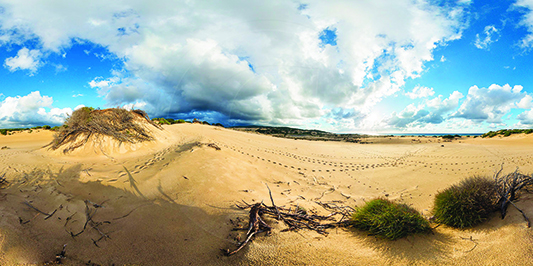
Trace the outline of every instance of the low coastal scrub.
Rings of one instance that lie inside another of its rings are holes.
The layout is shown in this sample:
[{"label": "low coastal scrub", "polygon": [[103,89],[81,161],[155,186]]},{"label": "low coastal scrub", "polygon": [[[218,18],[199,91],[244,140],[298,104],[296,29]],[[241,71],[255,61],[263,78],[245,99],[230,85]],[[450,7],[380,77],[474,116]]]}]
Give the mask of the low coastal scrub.
[{"label": "low coastal scrub", "polygon": [[210,124],[209,122],[205,121],[201,121],[195,118],[193,121],[188,121],[181,119],[177,119],[177,120],[170,118],[153,118],[152,121],[161,124],[166,124],[170,125],[174,124],[193,123],[208,125],[219,126],[219,127],[223,127],[225,126],[220,123],[216,123]]},{"label": "low coastal scrub", "polygon": [[363,207],[356,208],[351,220],[354,227],[361,230],[367,231],[371,234],[381,236],[388,239],[393,240],[418,233],[426,232],[430,230],[429,222],[416,210],[404,204],[395,203],[386,199],[375,199],[365,204]]},{"label": "low coastal scrub", "polygon": [[10,134],[14,132],[26,131],[27,129],[30,133],[35,129],[44,129],[49,130],[52,128],[48,125],[43,125],[45,126],[39,126],[28,128],[14,128],[0,129],[0,134],[2,135],[6,135]]},{"label": "low coastal scrub", "polygon": [[489,131],[489,132],[482,135],[483,138],[491,138],[500,135],[505,137],[509,136],[513,134],[529,134],[533,133],[533,129],[501,129],[503,130],[493,131]]},{"label": "low coastal scrub", "polygon": [[488,219],[491,213],[495,211],[499,198],[497,193],[495,181],[484,177],[474,176],[466,179],[457,184],[451,186],[440,192],[435,196],[433,213],[436,222],[458,228],[466,228],[474,226]]}]

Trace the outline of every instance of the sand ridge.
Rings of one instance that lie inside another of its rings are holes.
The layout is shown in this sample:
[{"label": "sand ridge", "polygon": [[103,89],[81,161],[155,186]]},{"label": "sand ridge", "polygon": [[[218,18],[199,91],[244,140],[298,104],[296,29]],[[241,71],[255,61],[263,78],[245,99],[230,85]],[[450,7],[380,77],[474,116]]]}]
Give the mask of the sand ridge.
[{"label": "sand ridge", "polygon": [[[268,220],[274,227],[273,235],[258,237],[239,254],[225,258],[219,249],[232,248],[238,235],[229,219],[247,219],[247,213],[234,207],[241,199],[251,203],[269,200],[265,182],[269,186],[278,205],[293,205],[324,212],[314,201],[335,201],[354,206],[376,197],[386,197],[410,204],[426,215],[430,213],[434,193],[472,174],[491,174],[503,163],[505,171],[511,171],[518,167],[525,173],[533,171],[533,137],[525,135],[491,139],[467,138],[452,142],[440,143],[433,138],[396,137],[387,141],[377,139],[368,144],[294,140],[278,138],[203,125],[180,124],[164,127],[165,141],[133,151],[114,154],[113,158],[55,154],[39,148],[51,140],[51,132],[44,131],[0,137],[0,146],[10,147],[0,151],[0,170],[13,184],[0,192],[0,259],[8,265],[41,263],[52,259],[66,243],[67,262],[73,265],[83,265],[89,261],[103,265],[118,264],[163,265],[322,265],[343,264],[352,265],[415,264],[432,265],[455,264],[524,265],[532,260],[533,236],[516,210],[510,209],[505,221],[496,216],[484,225],[468,230],[456,230],[441,226],[435,229],[433,234],[410,237],[392,242],[369,236],[351,229],[332,230],[327,237],[311,232],[280,232],[285,226]],[[94,213],[93,221],[102,223],[98,227],[109,239],[93,228],[73,238],[69,232],[80,232],[86,220],[86,204]],[[517,204],[533,218],[532,196],[526,193]],[[50,219],[28,207],[27,203],[47,213],[57,210]],[[216,144],[221,150],[208,147],[208,143]],[[92,203],[106,207],[97,208]]]}]

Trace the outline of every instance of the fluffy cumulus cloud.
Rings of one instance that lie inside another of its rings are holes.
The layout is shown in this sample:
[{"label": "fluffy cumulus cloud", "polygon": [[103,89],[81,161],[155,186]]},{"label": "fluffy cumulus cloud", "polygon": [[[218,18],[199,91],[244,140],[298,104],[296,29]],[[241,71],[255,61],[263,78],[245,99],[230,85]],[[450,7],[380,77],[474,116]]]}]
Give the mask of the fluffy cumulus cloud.
[{"label": "fluffy cumulus cloud", "polygon": [[397,129],[401,129],[417,127],[420,128],[430,124],[439,124],[443,122],[447,119],[449,113],[454,110],[459,106],[459,100],[464,97],[462,93],[455,91],[447,98],[443,99],[442,94],[423,103],[418,105],[412,104],[408,105],[405,109],[398,113],[394,111],[391,116],[384,120],[386,126]]},{"label": "fluffy cumulus cloud", "polygon": [[480,34],[476,34],[476,38],[474,44],[478,49],[482,49],[487,50],[489,49],[489,45],[499,40],[500,35],[499,30],[494,27],[493,25],[490,25],[485,27],[483,32],[480,37]]},{"label": "fluffy cumulus cloud", "polygon": [[[176,1],[170,0],[138,1],[82,1],[73,6],[66,0],[53,2],[0,0],[3,11],[0,21],[0,31],[5,42],[20,43],[26,40],[38,40],[42,53],[58,53],[70,47],[74,41],[87,42],[106,47],[111,54],[123,60],[125,66],[108,77],[96,77],[90,84],[110,105],[125,104],[140,104],[153,115],[192,114],[216,115],[237,121],[250,121],[266,123],[296,123],[308,119],[334,117],[353,120],[364,117],[381,100],[400,91],[406,79],[419,77],[425,70],[425,64],[433,59],[433,49],[460,38],[464,23],[464,9],[469,3],[459,2],[453,6],[436,6],[427,1],[396,0],[352,1],[309,1],[304,5],[289,1]],[[337,110],[353,110],[354,116],[347,118]]]},{"label": "fluffy cumulus cloud", "polygon": [[466,99],[459,108],[452,116],[459,118],[463,118],[478,121],[482,121],[490,123],[502,123],[502,117],[508,113],[513,108],[517,108],[520,103],[528,95],[524,92],[522,92],[523,87],[519,85],[512,87],[507,84],[503,86],[494,84],[486,88],[479,88],[476,86],[472,86],[469,90]]},{"label": "fluffy cumulus cloud", "polygon": [[531,127],[533,124],[533,109],[529,109],[531,110],[525,111],[517,116],[517,117],[520,122],[519,124],[529,126],[527,127]]},{"label": "fluffy cumulus cloud", "polygon": [[7,128],[15,126],[23,126],[21,127],[35,126],[48,124],[49,125],[55,125],[62,124],[67,116],[72,113],[72,109],[68,108],[61,109],[52,107],[53,99],[47,96],[41,96],[40,91],[34,91],[25,96],[7,97],[0,102],[0,127]]},{"label": "fluffy cumulus cloud", "polygon": [[18,51],[17,56],[6,58],[4,64],[4,65],[9,71],[13,72],[19,70],[29,70],[30,74],[32,74],[36,72],[38,68],[41,64],[40,59],[42,55],[40,51],[35,49],[31,50],[27,48],[23,48]]},{"label": "fluffy cumulus cloud", "polygon": [[[440,95],[431,99],[428,99],[417,105],[413,104],[408,105],[405,109],[400,112],[393,112],[388,118],[384,119],[385,127],[392,129],[409,130],[413,131],[418,129],[431,130],[445,130],[448,128],[454,129],[449,125],[464,125],[460,129],[467,130],[466,125],[470,129],[480,129],[482,125],[497,127],[503,125],[502,118],[511,114],[511,109],[527,109],[532,107],[532,96],[523,91],[523,86],[517,85],[512,87],[507,84],[502,86],[497,84],[493,84],[487,88],[480,88],[477,86],[470,87],[466,96],[455,90],[447,99]],[[516,117],[520,122],[519,126],[528,125],[533,124],[533,112],[530,110],[526,110]]]}]

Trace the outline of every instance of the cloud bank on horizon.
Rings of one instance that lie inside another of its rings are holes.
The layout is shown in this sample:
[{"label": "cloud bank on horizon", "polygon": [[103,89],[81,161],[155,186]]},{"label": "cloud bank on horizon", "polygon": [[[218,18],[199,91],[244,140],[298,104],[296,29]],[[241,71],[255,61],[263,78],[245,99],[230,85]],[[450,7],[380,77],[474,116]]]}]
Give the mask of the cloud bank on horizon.
[{"label": "cloud bank on horizon", "polygon": [[485,4],[474,1],[375,0],[361,1],[176,1],[172,0],[132,1],[29,1],[0,0],[0,53],[3,66],[0,72],[0,128],[60,123],[78,106],[143,108],[152,116],[190,119],[195,118],[231,125],[242,124],[282,125],[342,132],[482,132],[499,128],[524,128],[533,126],[533,83],[530,51],[533,47],[533,1],[521,0],[503,3]]}]

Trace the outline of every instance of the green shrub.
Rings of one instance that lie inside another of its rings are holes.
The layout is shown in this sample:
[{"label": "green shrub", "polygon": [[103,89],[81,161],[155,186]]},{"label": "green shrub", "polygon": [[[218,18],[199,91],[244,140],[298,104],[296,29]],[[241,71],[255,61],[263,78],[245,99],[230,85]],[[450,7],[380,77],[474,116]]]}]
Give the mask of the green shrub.
[{"label": "green shrub", "polygon": [[498,198],[496,190],[496,185],[494,181],[490,179],[476,176],[465,179],[458,184],[449,187],[435,196],[433,213],[436,222],[459,228],[465,228],[474,226],[488,219],[489,215],[496,210],[496,205]]},{"label": "green shrub", "polygon": [[186,121],[182,119],[178,119],[180,120],[176,120],[176,123],[186,123]]},{"label": "green shrub", "polygon": [[51,128],[51,126],[47,125],[45,125],[41,128],[48,130],[52,129]]},{"label": "green shrub", "polygon": [[0,129],[0,134],[5,135],[7,135],[7,131],[9,130],[6,129]]},{"label": "green shrub", "polygon": [[414,209],[404,204],[395,203],[385,199],[375,199],[356,209],[352,217],[352,222],[355,228],[369,232],[374,235],[379,235],[388,239],[393,240],[417,233],[426,232],[430,230],[429,222]]},{"label": "green shrub", "polygon": [[166,119],[164,118],[153,118],[152,121],[157,122],[160,124],[166,124],[171,125],[172,123]]}]

